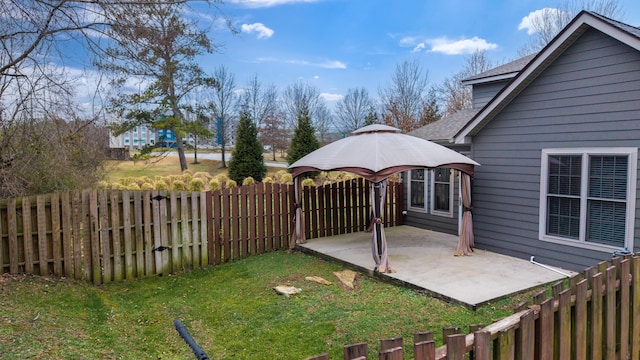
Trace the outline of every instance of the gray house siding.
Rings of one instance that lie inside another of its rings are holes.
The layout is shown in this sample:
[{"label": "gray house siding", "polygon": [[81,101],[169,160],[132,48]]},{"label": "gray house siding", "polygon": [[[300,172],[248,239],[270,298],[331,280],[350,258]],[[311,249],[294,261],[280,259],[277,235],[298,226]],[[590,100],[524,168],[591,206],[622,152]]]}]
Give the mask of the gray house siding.
[{"label": "gray house siding", "polygon": [[[474,233],[477,247],[527,259],[534,255],[537,261],[574,270],[581,270],[602,260],[611,259],[611,253],[538,240],[541,162],[542,150],[550,148],[640,147],[640,52],[591,28],[586,32],[543,72],[473,138],[471,157],[482,165],[476,169],[473,185]],[[636,190],[635,251],[640,250],[640,197]]]},{"label": "gray house siding", "polygon": [[[404,201],[406,214],[404,217],[404,224],[429,230],[456,235],[458,234],[459,185],[459,175],[457,173],[453,182],[454,186],[453,197],[453,212],[452,217],[437,215],[429,213],[431,199],[429,195],[431,192],[431,182],[427,180],[426,185],[427,197],[425,201],[426,212],[413,210],[408,207],[409,201],[409,187],[405,180],[404,193]],[[407,174],[402,178],[407,179]]]},{"label": "gray house siding", "polygon": [[481,108],[487,104],[509,81],[502,81],[491,83],[474,85],[472,91],[473,102],[472,105],[473,108]]}]

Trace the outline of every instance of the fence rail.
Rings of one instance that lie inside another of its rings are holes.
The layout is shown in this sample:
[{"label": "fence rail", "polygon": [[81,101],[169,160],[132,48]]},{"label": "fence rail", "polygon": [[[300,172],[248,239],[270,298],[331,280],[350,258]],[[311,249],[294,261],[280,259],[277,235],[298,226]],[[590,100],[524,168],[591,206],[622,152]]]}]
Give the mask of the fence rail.
[{"label": "fence rail", "polygon": [[[214,265],[255,254],[286,248],[291,234],[294,203],[294,186],[277,184],[256,184],[211,192],[125,191],[92,190],[0,200],[0,273],[25,273],[84,279],[97,284],[160,274],[164,275],[208,265]],[[369,187],[361,178],[354,181],[304,189],[303,206],[307,220],[307,238],[313,238],[363,230],[367,219]],[[397,225],[401,222],[402,185],[397,183],[389,187],[385,221],[387,226]]]},{"label": "fence rail", "polygon": [[[568,280],[554,284],[550,295],[545,291],[534,296],[531,304],[521,304],[514,314],[487,326],[479,325],[470,325],[469,334],[460,334],[460,328],[443,328],[444,344],[436,349],[431,333],[419,333],[414,336],[414,360],[468,359],[487,360],[522,359],[640,359],[640,256],[616,257],[610,262],[602,262],[595,268],[590,268]],[[382,339],[377,359],[400,360],[404,359],[402,338]],[[344,360],[367,360],[367,343],[344,346]],[[320,354],[306,359],[329,359],[328,354]]]}]

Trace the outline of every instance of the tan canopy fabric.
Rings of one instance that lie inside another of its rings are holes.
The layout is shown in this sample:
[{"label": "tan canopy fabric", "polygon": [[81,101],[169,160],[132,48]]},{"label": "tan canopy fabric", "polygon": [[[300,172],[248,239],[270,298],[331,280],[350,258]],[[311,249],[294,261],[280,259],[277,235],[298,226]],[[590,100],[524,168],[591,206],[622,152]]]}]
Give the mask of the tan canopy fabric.
[{"label": "tan canopy fabric", "polygon": [[478,163],[455,151],[424,139],[402,133],[396,128],[384,125],[377,124],[364,127],[353,132],[354,135],[330,143],[300,159],[289,166],[294,177],[309,171],[346,171],[359,175],[372,182],[377,183],[396,173],[411,169],[445,167],[456,169],[473,176],[473,169]]},{"label": "tan canopy fabric", "polygon": [[[305,156],[289,166],[292,173],[295,178],[306,172],[313,171],[346,171],[359,175],[378,186],[376,193],[380,196],[378,201],[372,201],[374,207],[374,219],[381,219],[380,210],[384,207],[384,198],[379,190],[382,182],[390,176],[399,172],[412,169],[446,167],[455,169],[471,176],[474,168],[478,163],[455,151],[445,147],[420,138],[400,133],[399,129],[385,125],[375,124],[354,131],[352,136],[331,143]],[[386,257],[386,241],[381,221],[376,221],[372,237],[372,252],[378,271],[392,272]],[[295,231],[290,243],[293,248],[296,242],[305,242],[304,233]],[[294,226],[298,229],[303,229],[302,222],[302,211],[297,210],[294,219]],[[301,189],[297,186],[296,193],[296,205],[301,197],[298,193]]]},{"label": "tan canopy fabric", "polygon": [[471,179],[469,175],[463,173],[461,176],[461,194],[463,206],[463,213],[461,223],[461,228],[458,246],[454,256],[460,256],[465,255],[470,256],[474,245],[474,237],[472,225],[471,191]]}]

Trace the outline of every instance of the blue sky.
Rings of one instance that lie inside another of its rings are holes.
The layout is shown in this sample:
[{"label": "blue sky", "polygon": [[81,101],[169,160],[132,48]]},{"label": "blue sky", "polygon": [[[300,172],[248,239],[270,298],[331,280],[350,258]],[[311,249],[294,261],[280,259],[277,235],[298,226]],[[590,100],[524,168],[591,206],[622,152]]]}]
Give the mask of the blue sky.
[{"label": "blue sky", "polygon": [[[240,34],[232,35],[224,29],[216,28],[211,33],[213,40],[222,44],[221,53],[212,54],[203,59],[202,65],[209,73],[222,63],[235,75],[237,85],[242,88],[251,76],[256,75],[265,84],[274,84],[281,90],[297,81],[304,81],[317,87],[330,106],[351,87],[366,87],[372,97],[377,97],[377,90],[389,82],[396,64],[415,56],[428,71],[431,84],[436,84],[462,69],[466,57],[476,48],[486,49],[490,59],[499,64],[518,58],[517,52],[526,43],[529,36],[526,26],[526,17],[535,15],[536,10],[557,7],[557,0],[450,0],[440,1],[418,0],[226,0],[221,8],[231,19]],[[625,14],[618,20],[640,27],[640,0],[618,0]]]}]

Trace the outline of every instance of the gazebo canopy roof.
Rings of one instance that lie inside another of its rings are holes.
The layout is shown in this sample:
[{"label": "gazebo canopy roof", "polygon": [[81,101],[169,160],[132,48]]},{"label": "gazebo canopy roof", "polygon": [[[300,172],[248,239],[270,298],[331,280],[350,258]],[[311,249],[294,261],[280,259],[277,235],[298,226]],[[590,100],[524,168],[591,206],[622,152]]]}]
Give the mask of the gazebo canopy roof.
[{"label": "gazebo canopy roof", "polygon": [[347,171],[361,176],[373,182],[377,183],[398,172],[418,168],[428,168],[447,167],[457,169],[473,176],[473,167],[480,164],[451,149],[417,137],[400,133],[399,129],[386,125],[374,124],[355,130],[352,135],[329,144],[305,156],[289,166],[294,177],[309,171]]}]

